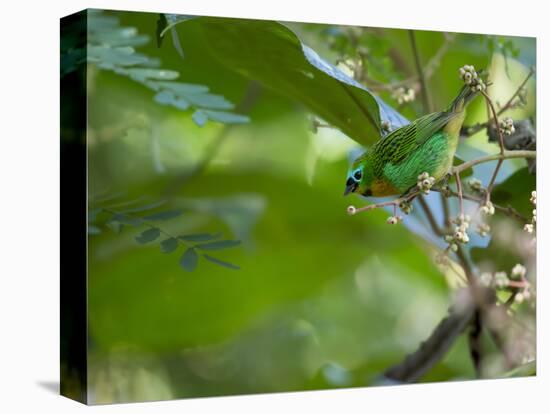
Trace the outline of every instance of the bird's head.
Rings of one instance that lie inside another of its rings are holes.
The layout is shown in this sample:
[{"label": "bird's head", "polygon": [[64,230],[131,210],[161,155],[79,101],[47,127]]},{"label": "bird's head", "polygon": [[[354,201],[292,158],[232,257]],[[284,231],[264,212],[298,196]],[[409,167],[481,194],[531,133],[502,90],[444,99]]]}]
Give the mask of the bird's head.
[{"label": "bird's head", "polygon": [[372,196],[371,184],[372,184],[374,177],[372,173],[372,170],[369,159],[366,153],[355,160],[348,171],[344,195],[346,195],[353,192],[365,196]]}]

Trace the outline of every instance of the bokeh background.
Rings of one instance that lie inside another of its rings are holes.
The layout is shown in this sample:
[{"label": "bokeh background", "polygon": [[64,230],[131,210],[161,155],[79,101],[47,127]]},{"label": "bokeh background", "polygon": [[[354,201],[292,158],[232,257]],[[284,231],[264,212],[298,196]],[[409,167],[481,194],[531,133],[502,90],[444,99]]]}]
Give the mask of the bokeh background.
[{"label": "bokeh background", "polygon": [[[336,129],[313,126],[311,111],[295,99],[233,70],[216,56],[216,47],[206,43],[198,18],[176,25],[177,41],[167,32],[159,48],[157,44],[158,13],[96,12],[98,33],[113,33],[129,41],[138,53],[158,60],[163,69],[180,72],[178,81],[207,86],[211,92],[234,104],[228,118],[202,120],[189,108],[166,104],[140,81],[138,74],[119,73],[101,59],[88,63],[88,163],[90,204],[88,294],[89,318],[89,387],[91,403],[103,403],[378,385],[383,371],[417,348],[446,313],[455,288],[461,284],[460,275],[436,265],[434,258],[443,244],[431,236],[421,213],[406,218],[404,225],[388,226],[383,209],[351,217],[346,214],[348,204],[363,205],[366,200],[342,197],[349,159],[360,145]],[[495,101],[506,102],[535,62],[535,39],[457,33],[427,82],[434,108],[443,109],[462,86],[456,70],[465,64],[488,69],[495,86],[489,90]],[[406,30],[285,23],[300,39],[332,64],[349,54],[350,45],[341,39],[350,29],[358,32],[359,44],[368,56],[369,76],[383,84],[413,77],[415,66]],[[238,246],[211,252],[214,257],[240,267],[236,270],[201,259],[193,270],[180,263],[185,246],[165,255],[159,248],[160,239],[141,244],[135,238],[148,227],[112,221],[112,214],[101,208],[107,205],[113,211],[142,215],[169,209],[183,212],[179,216],[161,221],[158,226],[171,235],[223,233],[223,239],[243,241]],[[436,367],[423,377],[422,381],[462,380],[475,378],[465,338],[461,337]],[[498,150],[483,131],[460,143],[459,154],[464,159]],[[420,54],[427,62],[448,38],[444,33],[415,31]],[[410,120],[422,114],[420,98],[404,103],[389,91],[381,90],[380,97]],[[535,115],[534,79],[527,84],[527,104],[510,115],[523,119]],[[525,174],[525,160],[506,161],[499,177],[499,183],[516,174]],[[471,105],[466,125],[486,121],[486,109],[481,99]],[[534,189],[534,177],[528,175],[507,198],[513,201]],[[491,164],[475,169],[476,178],[489,179]],[[473,237],[473,248],[485,249],[490,240]],[[441,210],[437,197],[427,198],[439,217]],[[494,260],[491,264],[496,270],[510,264]]]}]

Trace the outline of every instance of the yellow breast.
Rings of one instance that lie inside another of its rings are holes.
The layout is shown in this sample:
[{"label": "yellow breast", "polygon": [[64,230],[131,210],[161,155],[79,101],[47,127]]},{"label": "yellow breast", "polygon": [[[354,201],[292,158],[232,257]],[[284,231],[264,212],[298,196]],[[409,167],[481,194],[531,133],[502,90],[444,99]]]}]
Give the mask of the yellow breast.
[{"label": "yellow breast", "polygon": [[371,189],[372,195],[376,197],[381,197],[393,195],[396,195],[400,193],[392,184],[385,180],[377,179],[372,182]]}]

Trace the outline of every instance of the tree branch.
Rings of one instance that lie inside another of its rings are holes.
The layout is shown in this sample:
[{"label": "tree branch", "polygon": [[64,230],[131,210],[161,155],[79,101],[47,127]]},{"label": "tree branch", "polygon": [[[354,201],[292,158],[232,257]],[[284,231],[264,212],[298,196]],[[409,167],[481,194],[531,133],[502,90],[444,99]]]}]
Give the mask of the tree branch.
[{"label": "tree branch", "polygon": [[409,30],[408,32],[414,57],[416,69],[418,76],[422,93],[423,103],[424,109],[426,113],[432,113],[432,107],[430,97],[427,86],[425,75],[423,70],[419,53],[416,41],[414,30]]},{"label": "tree branch", "polygon": [[[536,151],[520,150],[522,151],[505,151],[502,153],[489,155],[463,163],[451,169],[451,174],[456,175],[476,165],[496,160],[512,159],[517,158],[536,158]],[[352,215],[361,212],[389,206],[398,206],[403,202],[408,202],[415,198],[421,192],[417,189],[414,189],[409,193],[396,199],[391,200],[384,202],[367,205],[359,208],[352,206],[348,207],[348,213]],[[509,209],[501,207],[500,210],[504,212],[510,212]],[[453,192],[453,196],[457,197],[460,195]],[[434,187],[434,191],[440,191],[440,190]],[[476,198],[475,201],[479,201]]]},{"label": "tree branch", "polygon": [[[535,68],[531,68],[527,76],[518,87],[514,93],[509,99],[504,106],[503,105],[497,113],[497,116],[499,116],[509,109],[511,109],[514,100],[520,93],[523,88],[527,83],[529,79],[533,76],[535,72]],[[491,120],[489,120],[483,123],[479,123],[469,127],[462,127],[462,135],[471,136],[483,129],[489,127]]]},{"label": "tree branch", "polygon": [[[421,343],[419,347],[416,351],[409,355],[400,363],[391,367],[384,372],[384,377],[391,380],[406,383],[410,383],[415,382],[419,379],[435,365],[445,354],[452,345],[458,336],[462,333],[472,320],[477,306],[477,301],[473,296],[469,288],[460,290],[455,305],[450,308],[447,316],[441,320],[427,340]],[[495,295],[486,289],[483,293],[483,300],[488,304]]]}]

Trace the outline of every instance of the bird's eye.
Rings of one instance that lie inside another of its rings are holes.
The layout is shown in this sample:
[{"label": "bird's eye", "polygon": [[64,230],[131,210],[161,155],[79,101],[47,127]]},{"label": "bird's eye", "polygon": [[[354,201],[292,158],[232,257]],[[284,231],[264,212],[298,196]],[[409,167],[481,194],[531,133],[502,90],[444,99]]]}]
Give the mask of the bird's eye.
[{"label": "bird's eye", "polygon": [[361,170],[356,170],[358,171],[355,171],[353,175],[354,179],[358,181],[361,180],[362,176],[362,174]]}]

